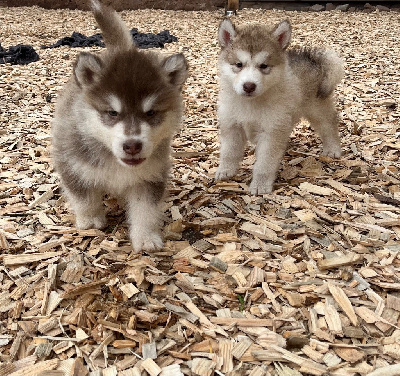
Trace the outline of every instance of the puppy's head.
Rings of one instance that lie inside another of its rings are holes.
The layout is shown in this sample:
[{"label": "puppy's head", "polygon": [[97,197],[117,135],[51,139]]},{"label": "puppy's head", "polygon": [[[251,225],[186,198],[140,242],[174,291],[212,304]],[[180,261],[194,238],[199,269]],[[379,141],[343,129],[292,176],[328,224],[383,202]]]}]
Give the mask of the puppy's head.
[{"label": "puppy's head", "polygon": [[182,104],[181,89],[186,78],[188,69],[186,60],[182,54],[164,56],[141,52],[134,48],[127,50],[116,50],[99,56],[88,53],[82,53],[78,56],[74,69],[74,75],[77,83],[83,93],[83,98],[91,116],[90,122],[85,123],[92,135],[109,148],[117,160],[124,166],[135,166],[140,164],[150,157],[157,146],[165,139],[171,137],[180,120]]},{"label": "puppy's head", "polygon": [[230,82],[234,90],[238,95],[242,95],[248,97],[255,97],[261,95],[278,83],[281,78],[286,66],[286,58],[285,51],[290,42],[291,36],[291,26],[288,20],[283,21],[274,27],[272,30],[263,25],[255,24],[246,25],[239,27],[235,27],[229,19],[225,19],[220,25],[218,33],[219,41],[221,47],[220,64],[220,69],[222,77]]}]

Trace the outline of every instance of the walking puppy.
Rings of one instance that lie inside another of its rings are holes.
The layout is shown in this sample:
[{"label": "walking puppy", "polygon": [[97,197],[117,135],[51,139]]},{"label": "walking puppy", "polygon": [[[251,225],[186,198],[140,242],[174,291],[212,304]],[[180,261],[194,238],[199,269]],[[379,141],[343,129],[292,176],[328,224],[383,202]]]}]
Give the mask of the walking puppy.
[{"label": "walking puppy", "polygon": [[182,54],[164,55],[159,53],[139,51],[134,44],[128,29],[115,11],[103,5],[97,0],[92,0],[92,8],[108,49],[102,54],[81,53],[76,60],[73,73],[58,101],[53,126],[53,159],[67,197],[76,216],[76,226],[83,229],[103,227],[107,224],[102,200],[105,192],[125,200],[130,226],[130,237],[135,251],[159,249],[163,244],[160,232],[162,217],[160,206],[170,167],[169,157],[171,140],[181,121],[183,106],[181,88],[186,79],[188,70],[187,62]]},{"label": "walking puppy", "polygon": [[220,76],[220,91],[218,113],[220,124],[220,165],[216,174],[216,180],[226,180],[235,175],[242,160],[247,139],[255,145],[256,161],[253,170],[253,178],[249,188],[252,195],[271,193],[278,168],[285,152],[290,135],[294,127],[302,117],[308,119],[312,126],[319,134],[323,143],[323,154],[335,158],[340,157],[341,149],[338,131],[337,116],[333,96],[334,89],[341,80],[344,73],[341,60],[335,52],[321,49],[287,49],[291,38],[291,25],[286,19],[272,29],[262,25],[245,25],[237,28],[227,19],[221,23],[218,34],[221,50],[219,62]]}]

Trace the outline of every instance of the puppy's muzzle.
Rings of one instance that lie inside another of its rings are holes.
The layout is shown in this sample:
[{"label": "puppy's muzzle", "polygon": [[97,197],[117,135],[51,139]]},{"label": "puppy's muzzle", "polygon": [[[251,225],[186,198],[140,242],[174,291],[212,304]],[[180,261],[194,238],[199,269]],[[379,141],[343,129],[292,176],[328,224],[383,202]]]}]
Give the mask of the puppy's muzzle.
[{"label": "puppy's muzzle", "polygon": [[134,140],[128,140],[130,141],[126,141],[123,145],[123,149],[125,153],[131,156],[133,156],[139,154],[142,150],[143,145],[142,142]]},{"label": "puppy's muzzle", "polygon": [[256,89],[257,85],[255,83],[251,82],[245,82],[243,85],[243,89],[246,94],[252,94]]},{"label": "puppy's muzzle", "polygon": [[143,146],[142,142],[141,141],[133,140],[129,140],[124,142],[122,146],[123,150],[127,156],[127,158],[122,158],[121,160],[126,164],[132,166],[138,165],[145,161],[145,158],[141,158],[138,156],[142,150]]}]

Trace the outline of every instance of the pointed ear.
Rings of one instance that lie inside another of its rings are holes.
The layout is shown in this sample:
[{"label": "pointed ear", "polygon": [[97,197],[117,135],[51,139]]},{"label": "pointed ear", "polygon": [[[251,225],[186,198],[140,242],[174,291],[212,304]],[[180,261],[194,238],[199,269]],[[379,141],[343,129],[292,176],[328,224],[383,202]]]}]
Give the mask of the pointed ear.
[{"label": "pointed ear", "polygon": [[183,54],[179,53],[167,57],[163,62],[162,65],[164,69],[167,73],[169,80],[172,84],[178,86],[182,86],[186,80],[188,73],[188,64]]},{"label": "pointed ear", "polygon": [[280,22],[275,28],[272,34],[275,39],[276,39],[283,50],[285,50],[289,45],[291,38],[291,25],[289,21],[287,20],[283,20],[285,21]]},{"label": "pointed ear", "polygon": [[233,41],[236,36],[236,32],[235,27],[230,20],[231,19],[226,19],[221,22],[218,32],[218,37],[221,48],[226,48]]},{"label": "pointed ear", "polygon": [[99,78],[102,67],[102,62],[98,56],[89,53],[83,52],[78,55],[74,68],[74,74],[78,84],[82,87],[86,86],[90,86],[97,82]]}]

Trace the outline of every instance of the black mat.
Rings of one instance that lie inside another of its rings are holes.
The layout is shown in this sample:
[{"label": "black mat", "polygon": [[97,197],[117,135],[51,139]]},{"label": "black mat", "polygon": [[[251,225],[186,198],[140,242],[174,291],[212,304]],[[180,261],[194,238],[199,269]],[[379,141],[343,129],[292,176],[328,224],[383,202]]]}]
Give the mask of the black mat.
[{"label": "black mat", "polygon": [[39,56],[31,45],[24,45],[20,44],[15,46],[10,46],[7,51],[0,45],[0,64],[9,63],[13,65],[19,64],[21,65],[25,65],[39,60]]},{"label": "black mat", "polygon": [[[135,27],[130,31],[132,36],[133,40],[138,47],[143,49],[150,48],[164,48],[164,44],[167,43],[176,42],[178,38],[170,34],[169,30],[165,30],[157,34],[147,33],[140,33]],[[94,46],[103,47],[105,46],[101,34],[99,33],[88,37],[83,34],[74,31],[70,37],[65,37],[59,40],[55,43],[51,45],[47,46],[42,46],[42,48],[56,48],[61,46],[80,47],[89,47]]]}]

